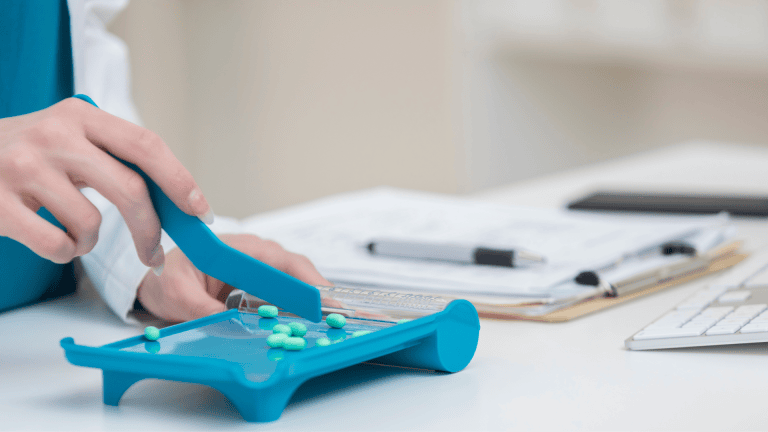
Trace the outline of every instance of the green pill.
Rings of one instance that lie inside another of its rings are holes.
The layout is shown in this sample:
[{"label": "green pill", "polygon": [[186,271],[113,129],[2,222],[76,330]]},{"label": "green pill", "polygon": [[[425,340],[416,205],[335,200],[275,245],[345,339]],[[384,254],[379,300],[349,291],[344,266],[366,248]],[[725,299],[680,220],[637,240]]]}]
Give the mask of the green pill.
[{"label": "green pill", "polygon": [[261,317],[268,318],[273,318],[277,316],[278,315],[278,311],[277,307],[270,305],[263,305],[258,307],[258,313]]},{"label": "green pill", "polygon": [[305,339],[300,337],[289,337],[284,340],[283,344],[283,348],[287,350],[295,351],[299,351],[305,348],[307,343]]},{"label": "green pill", "polygon": [[276,333],[267,337],[266,341],[268,346],[275,348],[283,347],[284,341],[290,337],[286,334],[282,333]]},{"label": "green pill", "polygon": [[334,313],[328,315],[326,319],[326,323],[330,326],[334,328],[342,328],[346,323],[346,318],[342,315]]},{"label": "green pill", "polygon": [[279,324],[274,326],[272,330],[274,334],[275,333],[282,333],[287,335],[290,336],[292,335],[292,329],[287,325],[283,324]]},{"label": "green pill", "polygon": [[145,328],[144,333],[145,338],[151,341],[154,341],[158,339],[160,335],[160,333],[159,329],[153,326],[149,326]]},{"label": "green pill", "polygon": [[331,343],[330,339],[326,338],[320,338],[315,341],[316,346],[329,346]]},{"label": "green pill", "polygon": [[412,321],[409,319],[402,319],[397,321],[397,324],[402,324]]},{"label": "green pill", "polygon": [[293,336],[303,337],[307,332],[307,328],[304,324],[297,322],[291,322],[287,325],[290,327]]},{"label": "green pill", "polygon": [[357,337],[366,335],[371,333],[371,331],[363,330],[359,330],[361,331],[357,331],[353,332],[351,336],[353,337]]}]

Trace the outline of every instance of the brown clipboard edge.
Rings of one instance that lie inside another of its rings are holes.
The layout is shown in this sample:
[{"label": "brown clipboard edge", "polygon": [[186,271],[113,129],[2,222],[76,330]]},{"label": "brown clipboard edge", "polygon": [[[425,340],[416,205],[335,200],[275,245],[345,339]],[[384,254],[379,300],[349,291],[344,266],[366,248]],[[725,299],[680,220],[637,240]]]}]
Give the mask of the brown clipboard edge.
[{"label": "brown clipboard edge", "polygon": [[746,258],[748,254],[735,254],[734,252],[738,245],[728,245],[732,247],[726,249],[726,253],[715,257],[707,268],[702,271],[691,273],[648,288],[618,297],[601,297],[588,299],[573,305],[539,316],[532,316],[492,311],[487,308],[501,308],[497,305],[474,304],[481,318],[508,320],[521,320],[552,323],[563,322],[584,316],[652,293],[699,278],[710,275],[734,266]]}]

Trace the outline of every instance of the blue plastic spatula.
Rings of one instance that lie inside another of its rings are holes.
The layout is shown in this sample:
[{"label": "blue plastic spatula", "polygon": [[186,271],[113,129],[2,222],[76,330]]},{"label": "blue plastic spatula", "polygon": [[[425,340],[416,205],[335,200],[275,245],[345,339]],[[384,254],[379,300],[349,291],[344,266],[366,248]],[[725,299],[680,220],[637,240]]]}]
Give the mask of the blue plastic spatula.
[{"label": "blue plastic spatula", "polygon": [[[200,271],[223,282],[313,322],[320,322],[322,318],[320,292],[314,287],[251,257],[225,244],[200,220],[183,212],[171,201],[154,181],[135,165],[118,159],[142,176],[148,188],[153,205],[159,217],[161,225],[181,250]],[[75,97],[97,106],[89,96],[79,94]]]}]

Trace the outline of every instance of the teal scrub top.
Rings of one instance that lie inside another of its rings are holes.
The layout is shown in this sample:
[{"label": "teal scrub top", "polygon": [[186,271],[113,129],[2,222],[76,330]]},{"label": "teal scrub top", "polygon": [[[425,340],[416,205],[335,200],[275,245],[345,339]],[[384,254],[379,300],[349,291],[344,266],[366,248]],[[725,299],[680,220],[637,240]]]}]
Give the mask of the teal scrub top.
[{"label": "teal scrub top", "polygon": [[[74,94],[73,64],[71,42],[69,12],[65,0],[1,0],[0,5],[0,118],[25,114],[46,108]],[[0,311],[6,310],[44,298],[63,294],[74,291],[74,279],[71,264],[59,265],[38,256],[21,244],[5,237],[0,237]],[[37,213],[63,229],[53,216],[43,208]]]}]

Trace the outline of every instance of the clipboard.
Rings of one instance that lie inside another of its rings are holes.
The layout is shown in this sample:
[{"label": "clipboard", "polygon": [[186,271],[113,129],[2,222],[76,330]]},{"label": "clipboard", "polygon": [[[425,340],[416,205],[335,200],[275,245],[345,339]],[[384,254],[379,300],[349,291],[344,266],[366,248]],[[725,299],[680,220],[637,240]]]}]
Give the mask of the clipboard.
[{"label": "clipboard", "polygon": [[672,274],[658,282],[642,286],[617,296],[609,296],[598,294],[542,315],[529,315],[515,312],[520,307],[512,307],[504,305],[495,305],[473,302],[481,318],[502,319],[508,320],[512,319],[553,323],[568,321],[647,295],[699,278],[713,274],[734,266],[749,256],[743,253],[737,253],[742,244],[739,240],[720,247],[704,256],[690,258],[691,262],[701,260],[701,265],[693,266],[680,273]]}]

